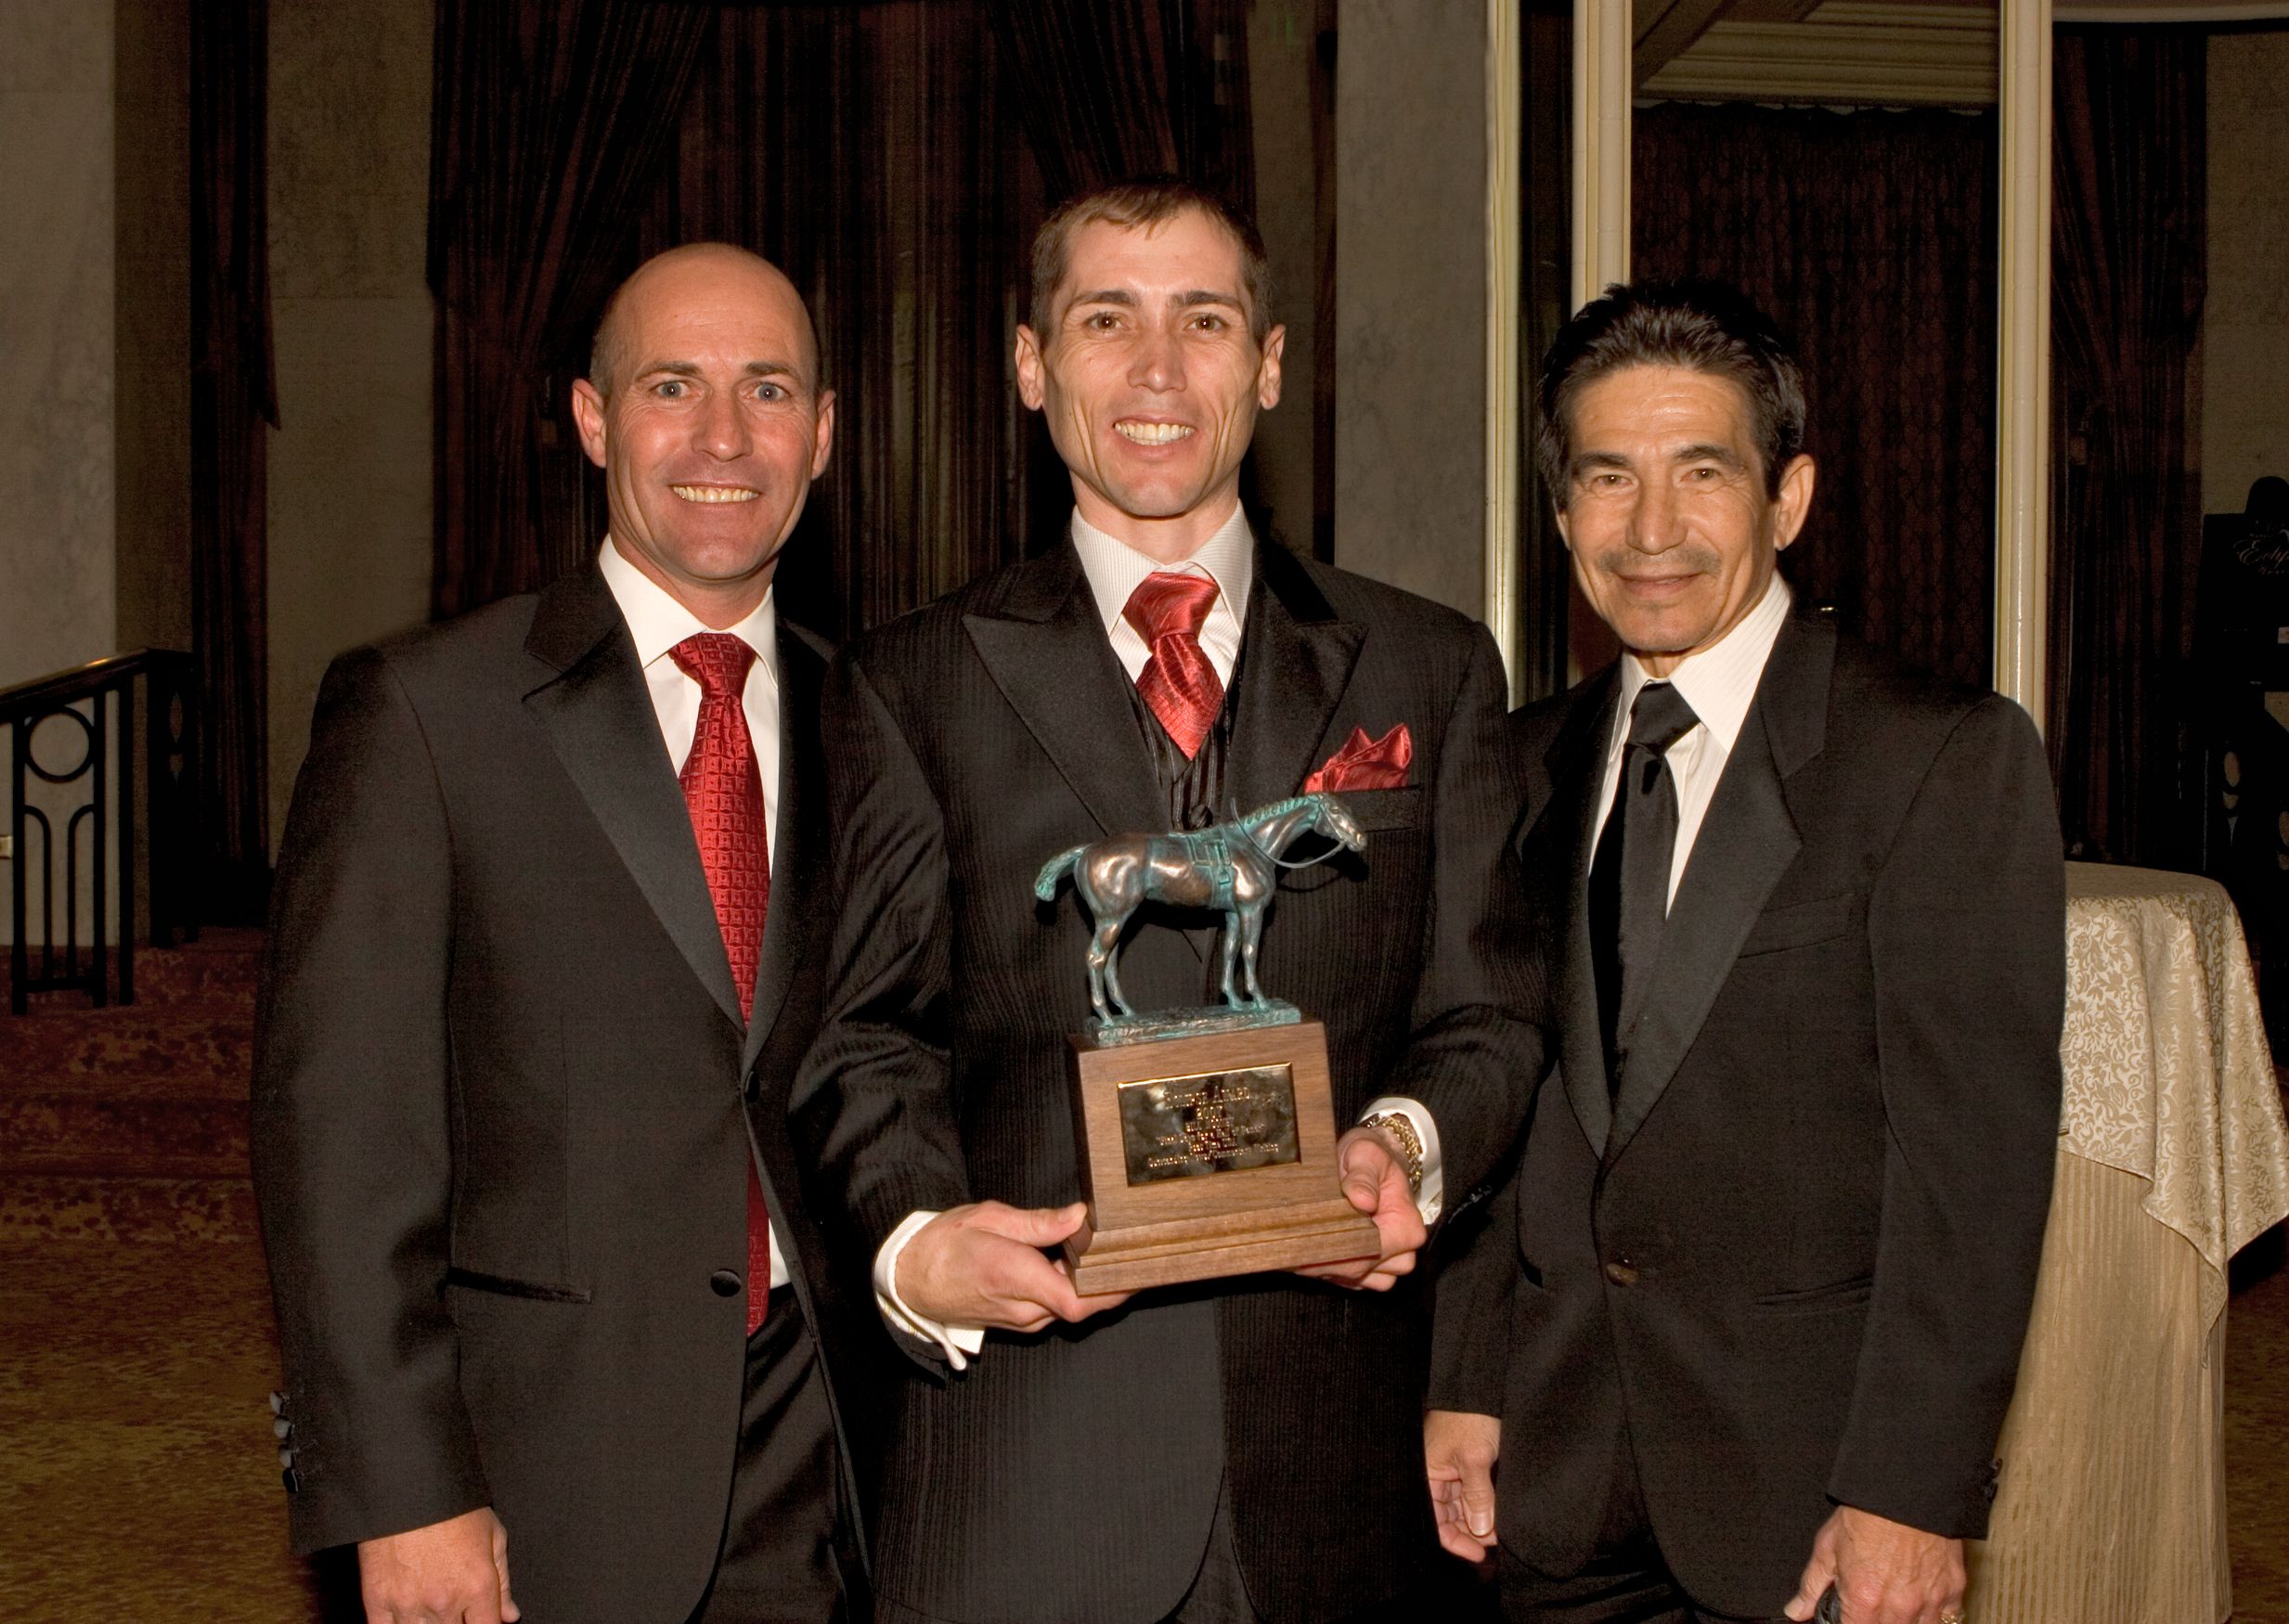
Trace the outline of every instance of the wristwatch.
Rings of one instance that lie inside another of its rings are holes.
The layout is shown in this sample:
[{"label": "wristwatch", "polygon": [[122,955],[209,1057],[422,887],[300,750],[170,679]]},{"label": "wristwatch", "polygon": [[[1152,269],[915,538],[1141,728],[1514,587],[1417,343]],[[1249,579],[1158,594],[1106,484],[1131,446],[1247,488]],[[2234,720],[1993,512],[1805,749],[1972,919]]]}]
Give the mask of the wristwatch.
[{"label": "wristwatch", "polygon": [[1424,1173],[1424,1152],[1422,1139],[1414,1122],[1405,1115],[1396,1112],[1378,1112],[1364,1117],[1360,1126],[1382,1129],[1400,1148],[1412,1195],[1419,1199]]}]

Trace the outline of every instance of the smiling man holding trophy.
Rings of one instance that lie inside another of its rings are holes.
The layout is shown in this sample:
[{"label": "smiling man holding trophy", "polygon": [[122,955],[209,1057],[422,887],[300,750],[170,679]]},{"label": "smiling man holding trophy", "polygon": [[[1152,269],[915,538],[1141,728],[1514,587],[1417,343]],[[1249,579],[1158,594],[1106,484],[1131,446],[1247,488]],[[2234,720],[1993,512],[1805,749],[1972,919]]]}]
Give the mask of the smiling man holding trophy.
[{"label": "smiling man holding trophy", "polygon": [[1413,1257],[1448,1191],[1478,1185],[1518,1115],[1520,986],[1499,870],[1519,797],[1498,659],[1487,633],[1453,612],[1260,542],[1239,507],[1238,475],[1258,412],[1278,402],[1283,330],[1269,321],[1261,239],[1228,202],[1172,181],[1094,192],[1062,207],[1036,239],[1030,321],[1016,331],[1017,380],[1073,475],[1072,523],[1045,552],[860,638],[838,662],[826,703],[841,908],[823,1027],[793,1102],[797,1139],[816,1148],[819,1199],[901,1349],[865,1473],[884,1618],[1063,1623],[1377,1618],[1405,1614],[1440,1582],[1418,1451],[1428,1326]]}]

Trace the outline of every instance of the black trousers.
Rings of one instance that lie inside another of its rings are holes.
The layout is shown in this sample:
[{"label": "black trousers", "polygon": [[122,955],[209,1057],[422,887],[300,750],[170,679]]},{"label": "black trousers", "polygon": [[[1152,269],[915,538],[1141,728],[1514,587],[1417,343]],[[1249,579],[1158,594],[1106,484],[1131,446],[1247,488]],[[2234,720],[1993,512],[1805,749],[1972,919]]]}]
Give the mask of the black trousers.
[{"label": "black trousers", "polygon": [[792,1289],[774,1290],[765,1321],[749,1341],[735,1473],[722,1544],[710,1587],[689,1624],[826,1624],[858,1617],[859,1569],[851,1555],[849,1508],[844,1505],[828,1401],[813,1343]]},{"label": "black trousers", "polygon": [[1615,1462],[1600,1533],[1592,1557],[1575,1573],[1563,1577],[1542,1574],[1503,1548],[1499,1553],[1499,1587],[1504,1618],[1543,1624],[1736,1624],[1731,1615],[1720,1615],[1697,1606],[1665,1565],[1644,1506],[1633,1451],[1625,1432],[1616,1440]]}]

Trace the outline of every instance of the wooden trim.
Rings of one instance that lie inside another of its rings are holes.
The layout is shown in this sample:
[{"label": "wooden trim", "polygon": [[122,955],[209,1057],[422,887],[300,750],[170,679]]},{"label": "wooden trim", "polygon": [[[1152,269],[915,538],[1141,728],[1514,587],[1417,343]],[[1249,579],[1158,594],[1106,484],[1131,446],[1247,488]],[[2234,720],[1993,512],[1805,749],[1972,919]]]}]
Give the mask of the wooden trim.
[{"label": "wooden trim", "polygon": [[2050,0],[2003,0],[2000,31],[2000,265],[1998,324],[1997,513],[1993,647],[1995,688],[2024,707],[2041,728],[2046,722],[2049,458],[2050,271],[2052,7]]},{"label": "wooden trim", "polygon": [[1645,97],[1776,103],[1977,108],[1996,104],[1998,52],[1996,12],[1986,7],[1885,3],[1881,0],[1830,0],[1800,22],[1719,20],[1640,85]]},{"label": "wooden trim", "polygon": [[1520,28],[1513,0],[1486,0],[1487,18],[1485,413],[1484,617],[1503,660],[1513,705],[1522,698],[1520,612],[1521,444],[1520,342],[1522,313],[1521,213],[1522,73]]},{"label": "wooden trim", "polygon": [[1573,309],[1579,309],[1610,283],[1626,281],[1629,274],[1629,196],[1633,45],[1630,0],[1574,0],[1573,198],[1572,201]]}]

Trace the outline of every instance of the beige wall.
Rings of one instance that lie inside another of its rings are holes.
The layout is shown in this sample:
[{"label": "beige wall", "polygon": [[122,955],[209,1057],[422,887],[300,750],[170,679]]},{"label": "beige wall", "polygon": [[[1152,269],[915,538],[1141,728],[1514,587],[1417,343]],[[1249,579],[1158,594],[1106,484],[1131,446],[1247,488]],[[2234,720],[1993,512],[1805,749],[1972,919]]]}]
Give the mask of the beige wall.
[{"label": "beige wall", "polygon": [[1443,601],[1476,618],[1483,613],[1485,205],[1485,0],[1342,0],[1338,24],[1336,563]]},{"label": "beige wall", "polygon": [[[113,543],[115,502],[113,314],[113,9],[110,0],[0,0],[0,688],[116,651]],[[62,872],[66,821],[86,794],[84,785],[60,790],[35,784],[27,798],[48,815],[57,837],[54,872]],[[67,770],[84,755],[82,737],[70,722],[50,720],[34,736],[35,760]],[[32,883],[30,940],[42,942],[40,881]],[[0,833],[11,827],[15,809],[7,780],[0,777]],[[86,921],[91,895],[84,867],[79,877],[79,918]],[[27,857],[36,877],[45,860],[34,831]],[[53,909],[59,940],[66,911],[60,886]],[[0,943],[12,928],[6,909],[0,907]],[[9,878],[9,862],[0,862],[0,884]]]},{"label": "beige wall", "polygon": [[6,0],[0,6],[0,687],[115,651],[114,590],[112,17],[111,0]]},{"label": "beige wall", "polygon": [[2221,33],[2211,38],[2207,59],[2208,156],[2207,290],[2205,313],[2202,477],[2205,512],[2241,511],[2252,480],[2289,473],[2289,29],[2270,32]]},{"label": "beige wall", "polygon": [[433,6],[431,0],[272,0],[269,131],[270,257],[280,424],[270,444],[268,479],[269,724],[273,849],[306,745],[311,711],[325,665],[341,651],[425,620],[431,556],[433,303],[424,283]]}]

